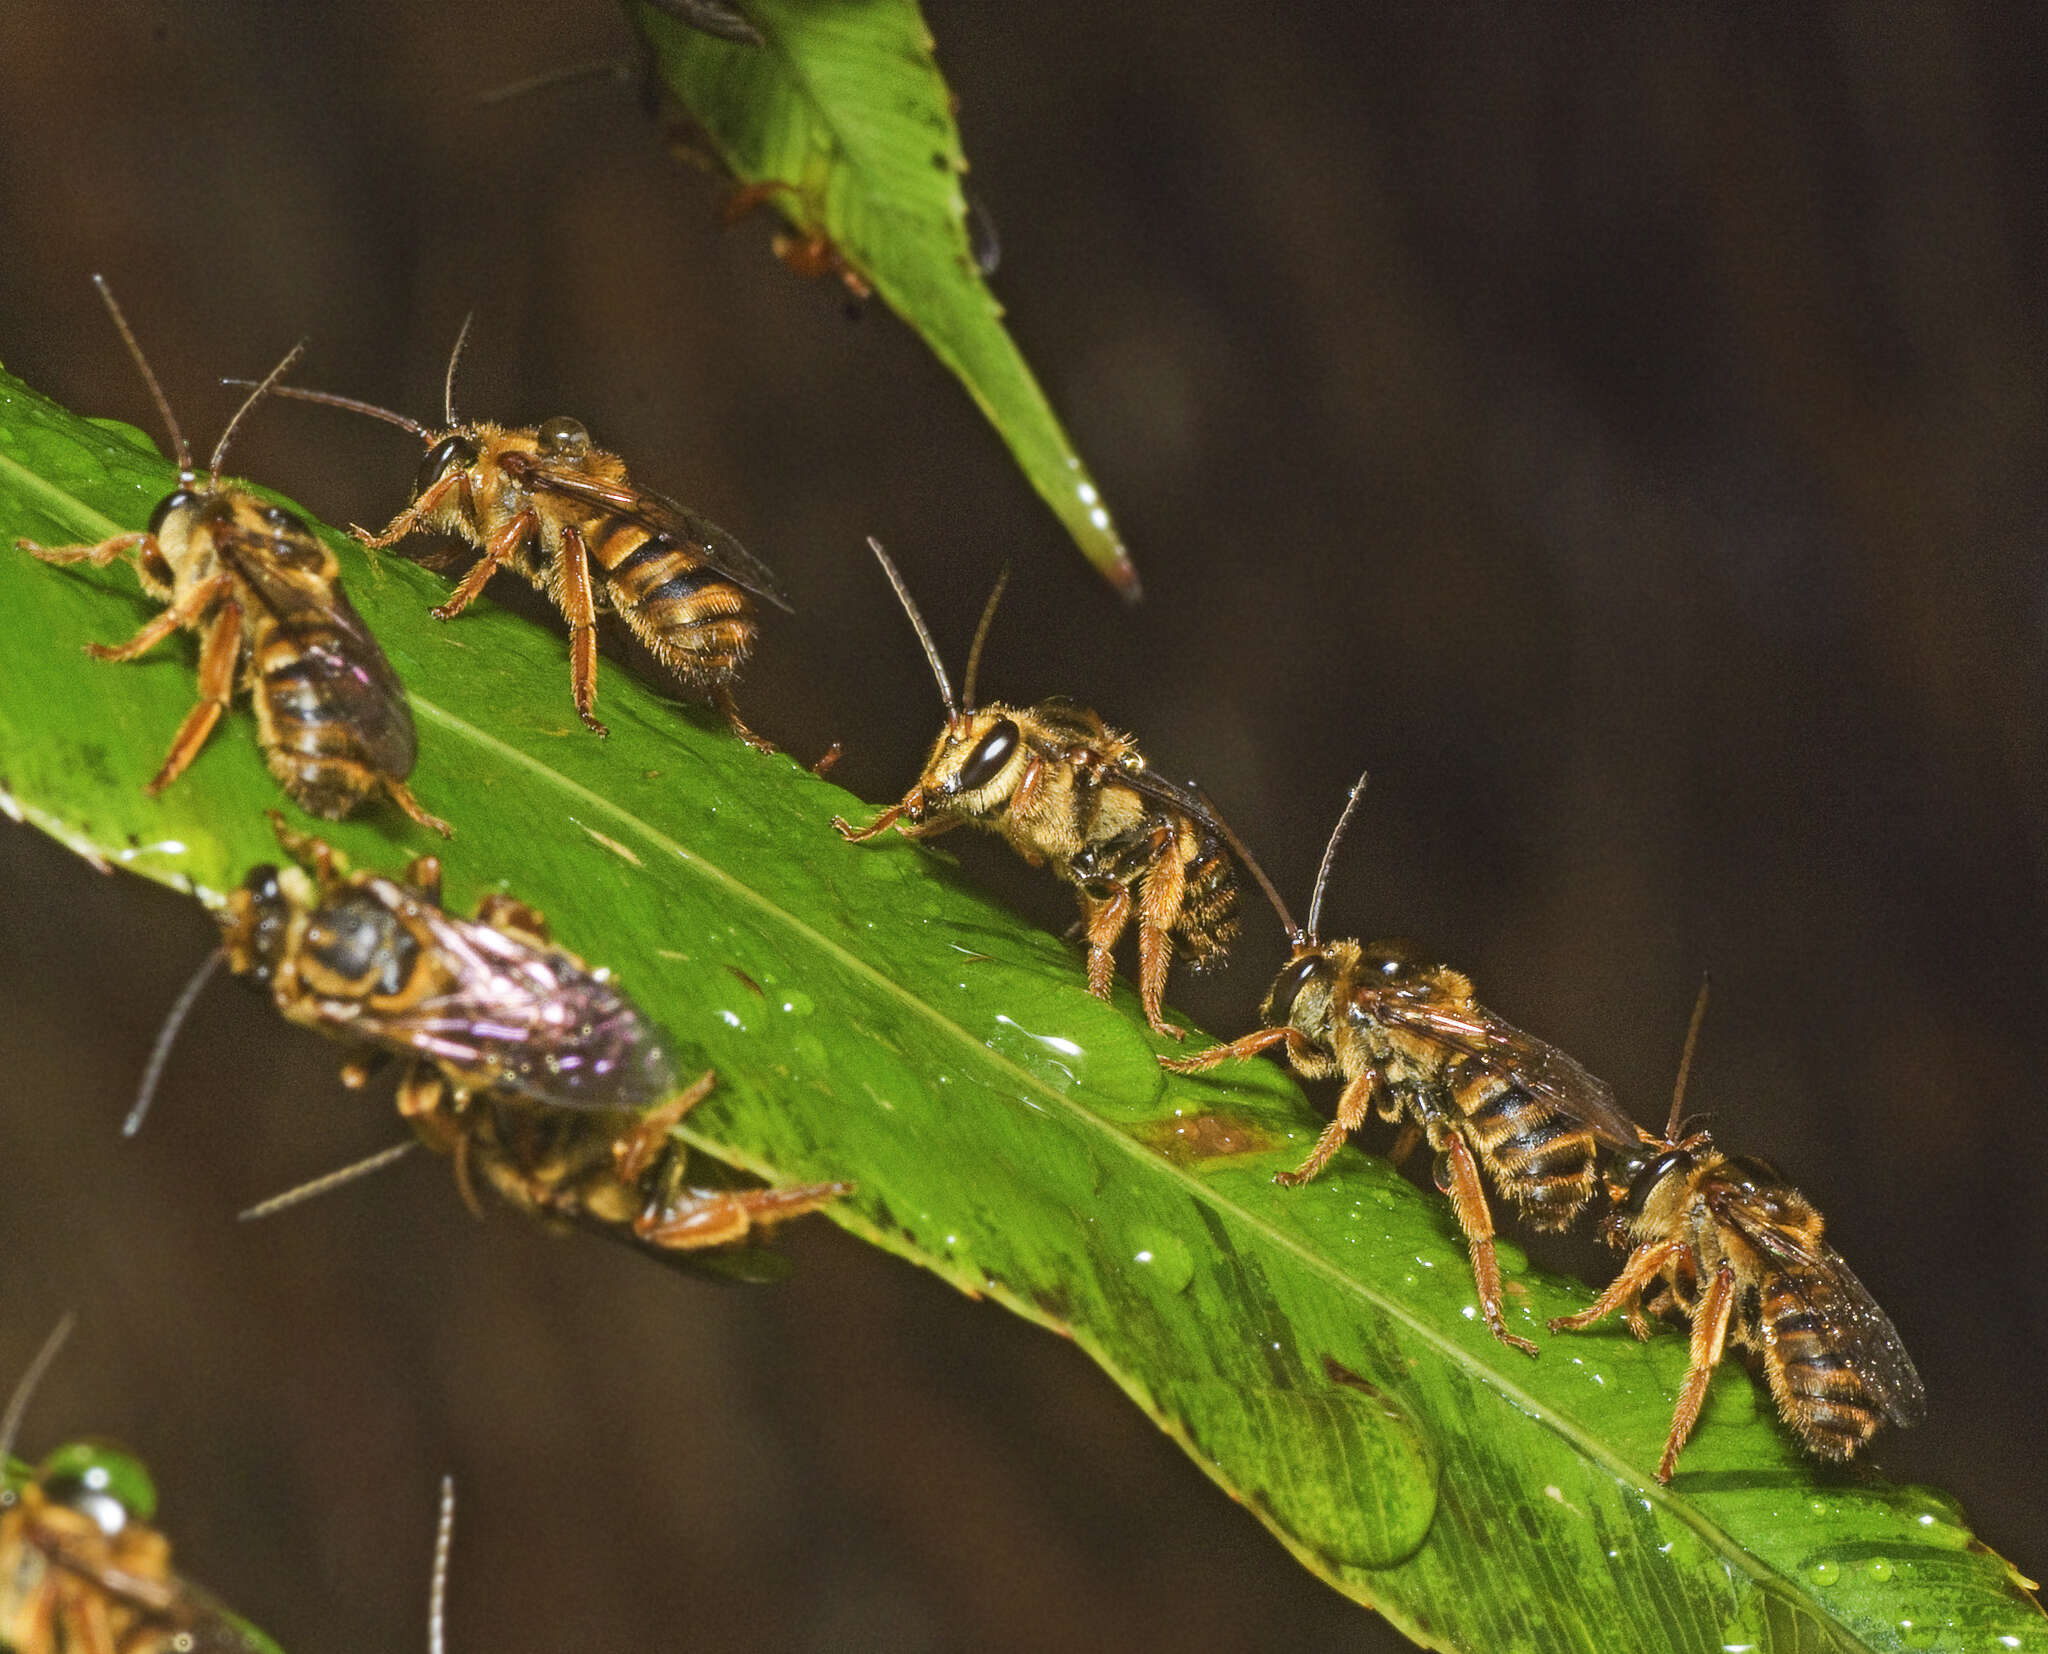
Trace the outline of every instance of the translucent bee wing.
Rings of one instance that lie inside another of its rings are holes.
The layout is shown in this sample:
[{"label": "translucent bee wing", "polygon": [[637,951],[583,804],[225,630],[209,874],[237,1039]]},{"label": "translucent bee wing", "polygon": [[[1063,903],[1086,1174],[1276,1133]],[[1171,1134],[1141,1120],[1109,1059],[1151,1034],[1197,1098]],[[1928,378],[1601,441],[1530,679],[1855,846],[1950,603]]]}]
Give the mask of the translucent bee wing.
[{"label": "translucent bee wing", "polygon": [[652,533],[693,549],[708,565],[776,608],[793,613],[772,572],[733,536],[701,514],[663,495],[634,486],[620,486],[538,462],[523,468],[522,483],[534,493],[550,493],[608,510]]},{"label": "translucent bee wing", "polygon": [[1385,1024],[1405,1029],[1478,1061],[1560,1109],[1613,1146],[1633,1148],[1642,1138],[1638,1128],[1621,1108],[1611,1088],[1561,1050],[1519,1030],[1478,1005],[1411,1000],[1366,989],[1360,994],[1368,1015]]},{"label": "translucent bee wing", "polygon": [[361,883],[394,911],[411,910],[411,921],[441,969],[455,981],[451,989],[387,1011],[358,1001],[338,1024],[345,1031],[451,1067],[482,1088],[499,1089],[555,1106],[586,1109],[634,1109],[657,1101],[674,1090],[674,1073],[653,1025],[605,973],[590,970],[565,951],[419,905],[418,898],[390,880],[369,878]]}]

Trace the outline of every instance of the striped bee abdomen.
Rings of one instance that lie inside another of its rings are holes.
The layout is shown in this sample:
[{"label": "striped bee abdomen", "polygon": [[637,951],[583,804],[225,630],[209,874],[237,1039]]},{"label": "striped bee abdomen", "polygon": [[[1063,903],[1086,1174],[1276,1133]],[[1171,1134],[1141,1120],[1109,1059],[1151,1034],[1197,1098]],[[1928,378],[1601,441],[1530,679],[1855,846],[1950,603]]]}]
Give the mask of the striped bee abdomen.
[{"label": "striped bee abdomen", "polygon": [[1213,968],[1225,960],[1228,946],[1238,935],[1240,927],[1237,915],[1239,896],[1235,866],[1222,846],[1212,839],[1202,842],[1187,869],[1184,902],[1174,927],[1185,943],[1190,968],[1198,972]]},{"label": "striped bee abdomen", "polygon": [[1513,1200],[1525,1218],[1538,1230],[1561,1230],[1570,1224],[1593,1198],[1598,1147],[1591,1133],[1552,1104],[1538,1100],[1516,1082],[1470,1057],[1458,1057],[1446,1069],[1446,1079],[1469,1136],[1502,1191]]},{"label": "striped bee abdomen", "polygon": [[1782,1278],[1766,1298],[1760,1315],[1765,1372],[1783,1415],[1810,1450],[1826,1459],[1847,1460],[1879,1430],[1885,1418],[1861,1372],[1841,1348],[1838,1330],[1813,1308],[1815,1286],[1825,1291],[1826,1283]]},{"label": "striped bee abdomen", "polygon": [[644,645],[666,666],[695,683],[715,685],[732,677],[746,658],[757,632],[754,606],[746,591],[688,548],[667,536],[652,534],[628,518],[606,518],[585,536],[607,586],[612,605]]},{"label": "striped bee abdomen", "polygon": [[[327,819],[341,819],[389,778],[401,782],[415,766],[416,736],[401,686],[367,631],[337,625],[324,613],[302,609],[276,617],[259,612],[254,618],[249,683],[267,766],[289,794],[311,814]],[[333,602],[354,621],[345,599],[336,591]]]}]

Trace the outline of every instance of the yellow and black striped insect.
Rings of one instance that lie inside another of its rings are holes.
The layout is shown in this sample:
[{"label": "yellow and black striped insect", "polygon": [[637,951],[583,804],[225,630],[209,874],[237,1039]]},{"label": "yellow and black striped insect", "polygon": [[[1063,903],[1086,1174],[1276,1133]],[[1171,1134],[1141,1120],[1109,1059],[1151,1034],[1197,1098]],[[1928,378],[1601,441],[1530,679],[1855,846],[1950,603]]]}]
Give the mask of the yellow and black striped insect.
[{"label": "yellow and black striped insect", "polygon": [[1235,1041],[1162,1064],[1175,1072],[1196,1073],[1282,1045],[1294,1069],[1308,1079],[1344,1078],[1335,1117],[1301,1166],[1278,1180],[1294,1185],[1313,1179],[1372,1112],[1404,1126],[1397,1160],[1420,1138],[1435,1152],[1437,1185],[1448,1195],[1466,1239],[1484,1318],[1497,1339],[1534,1355],[1536,1345],[1506,1330],[1492,1218],[1479,1173],[1480,1166],[1534,1228],[1564,1229],[1594,1197],[1600,1144],[1631,1146],[1639,1135],[1606,1086],[1566,1054],[1506,1023],[1475,1001],[1468,977],[1428,959],[1407,942],[1322,941],[1316,931],[1332,859],[1365,786],[1360,777],[1327,844],[1303,931],[1280,909],[1293,949],[1261,1008],[1262,1029]]},{"label": "yellow and black striped insect", "polygon": [[436,430],[387,409],[333,394],[287,387],[278,394],[367,414],[409,431],[427,445],[410,504],[377,534],[356,530],[365,545],[384,548],[419,530],[443,532],[471,544],[483,554],[433,616],[453,620],[479,596],[499,567],[510,568],[546,594],[569,622],[572,696],[582,721],[600,736],[608,732],[596,716],[598,614],[610,608],[661,664],[718,708],[736,735],[759,750],[776,750],[744,724],[732,699],[732,685],[758,634],[756,599],[787,609],[768,570],[725,531],[699,513],[631,481],[622,459],[593,443],[584,424],[565,416],[518,428],[454,418],[452,386],[464,339],[458,338],[444,385],[444,425]]},{"label": "yellow and black striped insect", "polygon": [[170,1543],[155,1526],[157,1491],[147,1469],[131,1454],[106,1444],[79,1442],[61,1446],[31,1467],[9,1457],[30,1397],[71,1327],[68,1316],[48,1339],[15,1391],[0,1425],[0,1646],[16,1654],[277,1654],[272,1645],[202,1591],[172,1572]]},{"label": "yellow and black striped insect", "polygon": [[167,606],[124,645],[87,645],[95,659],[134,661],[183,626],[200,634],[199,700],[185,719],[159,771],[145,789],[153,795],[168,787],[196,756],[233,697],[238,668],[251,696],[264,760],[289,795],[312,815],[339,820],[372,793],[384,792],[414,821],[447,836],[448,825],[423,811],[405,783],[415,764],[417,736],[399,679],[340,586],[335,555],[298,516],[220,478],[221,463],[239,422],[297,359],[297,347],[255,388],[223,432],[202,477],[162,391],[104,279],[94,276],[102,297],[151,391],[177,449],[180,485],[159,503],[145,532],[119,534],[98,544],[48,548],[23,540],[19,544],[47,563],[104,565],[132,551],[141,588]]},{"label": "yellow and black striped insect", "polygon": [[1151,770],[1131,737],[1109,729],[1094,711],[1051,698],[1028,707],[974,705],[974,689],[981,652],[1004,582],[999,580],[980,618],[958,704],[933,639],[901,576],[879,543],[869,539],[927,654],[948,716],[916,786],[862,829],[835,817],[834,826],[849,841],[869,840],[893,826],[908,837],[929,838],[966,824],[999,835],[1031,865],[1047,865],[1078,893],[1087,945],[1089,989],[1100,999],[1111,997],[1115,945],[1134,916],[1139,926],[1140,1001],[1154,1031],[1177,1039],[1185,1034],[1163,1016],[1163,992],[1176,937],[1196,971],[1219,964],[1238,931],[1234,853],[1262,876],[1199,789],[1166,781]]},{"label": "yellow and black striped insect", "polygon": [[1909,1426],[1924,1414],[1923,1384],[1894,1327],[1843,1259],[1823,1240],[1824,1219],[1767,1160],[1724,1155],[1704,1130],[1684,1132],[1683,1093],[1706,996],[1703,987],[1688,1033],[1667,1129],[1617,1161],[1610,1175],[1609,1240],[1631,1252],[1621,1272],[1589,1309],[1550,1322],[1552,1331],[1583,1330],[1619,1309],[1637,1338],[1650,1335],[1645,1310],[1691,1323],[1691,1359],[1656,1476],[1667,1483],[1698,1419],[1714,1369],[1730,1344],[1754,1356],[1783,1418],[1807,1449],[1823,1459],[1847,1461],[1885,1424]]}]

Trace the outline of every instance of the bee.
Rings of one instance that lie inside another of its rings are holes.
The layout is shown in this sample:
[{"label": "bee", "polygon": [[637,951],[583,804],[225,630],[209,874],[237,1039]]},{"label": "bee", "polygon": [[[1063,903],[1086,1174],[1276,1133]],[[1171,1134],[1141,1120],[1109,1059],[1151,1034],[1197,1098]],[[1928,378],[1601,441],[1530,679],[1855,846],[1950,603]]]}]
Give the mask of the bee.
[{"label": "bee", "polygon": [[1683,1094],[1707,994],[1703,985],[1689,1028],[1667,1129],[1618,1159],[1610,1175],[1608,1239],[1631,1252],[1620,1274],[1587,1310],[1550,1321],[1551,1331],[1583,1331],[1619,1308],[1638,1339],[1650,1335],[1644,1311],[1691,1322],[1691,1359],[1656,1476],[1667,1484],[1699,1416],[1714,1369],[1731,1343],[1758,1361],[1781,1416],[1808,1450],[1820,1458],[1845,1462],[1886,1423],[1908,1427],[1925,1412],[1923,1384],[1895,1329],[1844,1260],[1824,1241],[1822,1215],[1769,1161],[1722,1154],[1706,1131],[1683,1132]]},{"label": "bee", "polygon": [[715,1074],[709,1071],[671,1099],[637,1113],[566,1111],[495,1093],[475,1099],[465,1111],[448,1106],[449,1091],[441,1081],[412,1100],[410,1121],[421,1142],[453,1159],[464,1198],[481,1215],[473,1189],[479,1177],[508,1205],[558,1227],[584,1227],[626,1238],[654,1252],[687,1252],[742,1243],[754,1231],[808,1213],[851,1191],[852,1184],[836,1182],[761,1189],[696,1187],[686,1183],[687,1154],[673,1127],[715,1087]]},{"label": "bee", "polygon": [[430,611],[437,620],[452,620],[474,602],[500,567],[508,567],[547,595],[570,623],[570,687],[580,719],[600,737],[609,733],[597,716],[597,614],[610,608],[663,666],[712,702],[738,737],[759,751],[777,750],[744,723],[730,689],[758,634],[756,599],[787,609],[770,572],[728,533],[698,513],[630,481],[622,459],[595,444],[583,423],[563,415],[520,429],[455,418],[451,389],[469,325],[465,321],[444,380],[444,426],[435,430],[387,409],[329,393],[287,387],[278,394],[369,415],[407,430],[427,446],[410,502],[381,532],[354,531],[369,548],[386,548],[418,530],[438,531],[465,541],[483,553],[446,602]]},{"label": "bee", "polygon": [[103,277],[93,279],[153,396],[178,452],[179,486],[158,504],[145,532],[119,534],[98,544],[48,548],[23,539],[19,544],[45,563],[103,566],[132,551],[141,588],[167,607],[121,646],[87,645],[88,654],[102,660],[135,661],[182,626],[200,634],[199,696],[147,791],[153,797],[173,782],[198,753],[231,700],[239,667],[250,692],[265,762],[289,795],[312,815],[339,820],[370,794],[382,791],[414,821],[447,837],[451,829],[421,808],[405,783],[416,758],[416,734],[404,688],[340,586],[335,555],[298,516],[221,480],[221,464],[239,423],[298,358],[297,346],[251,393],[222,433],[203,480],[161,388]]},{"label": "bee", "polygon": [[1196,1073],[1282,1045],[1295,1070],[1307,1079],[1344,1078],[1335,1116],[1300,1167],[1276,1178],[1286,1186],[1314,1179],[1371,1111],[1404,1127],[1394,1158],[1425,1139],[1436,1156],[1436,1183],[1449,1197],[1465,1238],[1485,1323],[1499,1340],[1534,1356],[1536,1345],[1505,1328],[1492,1218],[1479,1168],[1534,1227],[1548,1231],[1566,1228],[1594,1198],[1599,1144],[1630,1147],[1639,1135],[1608,1087],[1564,1053],[1504,1022],[1475,1001],[1470,979],[1402,941],[1321,941],[1317,926],[1333,858],[1366,785],[1360,776],[1328,842],[1314,887],[1306,930],[1298,930],[1275,898],[1293,950],[1263,1002],[1260,1031],[1203,1052],[1161,1062],[1175,1072]]},{"label": "bee", "polygon": [[1046,865],[1077,890],[1087,947],[1089,992],[1104,1000],[1111,998],[1115,946],[1135,913],[1138,922],[1141,1002],[1153,1031],[1180,1040],[1186,1032],[1164,1020],[1161,1001],[1176,936],[1197,971],[1219,964],[1238,931],[1234,852],[1263,883],[1263,875],[1197,787],[1169,782],[1152,772],[1131,737],[1109,729],[1095,712],[1064,700],[1051,698],[1029,707],[973,703],[977,669],[991,620],[1008,575],[999,579],[983,611],[969,655],[961,700],[957,703],[934,641],[898,570],[877,541],[869,539],[924,648],[948,715],[916,786],[861,829],[835,816],[833,826],[849,841],[869,840],[893,826],[909,838],[931,838],[964,824],[997,834],[1031,865]]},{"label": "bee", "polygon": [[286,1019],[359,1049],[343,1078],[360,1086],[377,1056],[398,1056],[409,1063],[398,1096],[407,1118],[465,1106],[474,1094],[490,1092],[567,1110],[640,1109],[671,1093],[674,1071],[651,1023],[609,977],[552,941],[541,914],[506,894],[485,896],[474,919],[460,919],[441,908],[440,862],[430,855],[415,858],[402,879],[351,870],[346,858],[319,839],[297,833],[270,811],[274,830],[293,867],[257,866],[223,908],[220,956],[232,972],[266,991]]},{"label": "bee", "polygon": [[67,1315],[45,1344],[14,1393],[0,1428],[0,1645],[16,1654],[74,1654],[81,1650],[114,1654],[276,1654],[271,1644],[171,1569],[171,1546],[154,1523],[158,1494],[147,1470],[133,1455],[103,1444],[75,1443],[59,1447],[30,1469],[8,1458],[36,1382],[55,1356],[72,1323]]}]

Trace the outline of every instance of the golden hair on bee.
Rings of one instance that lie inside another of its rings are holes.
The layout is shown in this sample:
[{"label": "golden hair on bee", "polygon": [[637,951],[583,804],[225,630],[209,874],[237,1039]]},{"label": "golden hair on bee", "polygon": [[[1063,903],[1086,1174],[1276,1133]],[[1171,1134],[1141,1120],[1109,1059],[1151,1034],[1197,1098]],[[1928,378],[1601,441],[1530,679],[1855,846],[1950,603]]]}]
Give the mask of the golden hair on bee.
[{"label": "golden hair on bee", "polygon": [[1784,1422],[1811,1454],[1837,1462],[1849,1459],[1885,1424],[1908,1426],[1924,1413],[1923,1385],[1894,1327],[1843,1259],[1825,1240],[1821,1213],[1767,1161],[1723,1154],[1706,1130],[1684,1131],[1683,1098],[1709,990],[1703,982],[1690,1020],[1667,1127],[1618,1161],[1610,1177],[1609,1240],[1631,1253],[1618,1276],[1587,1310],[1552,1320],[1552,1331],[1582,1331],[1618,1309],[1637,1338],[1650,1336],[1649,1314],[1690,1322],[1690,1361],[1655,1475],[1667,1484],[1698,1421],[1714,1371],[1731,1344],[1756,1360]]},{"label": "golden hair on bee", "polygon": [[159,503],[145,531],[118,534],[98,544],[48,548],[23,539],[18,544],[46,563],[100,567],[132,554],[139,584],[165,607],[124,645],[87,645],[94,659],[132,662],[183,627],[200,635],[198,696],[146,792],[159,794],[194,760],[231,701],[238,676],[247,683],[265,762],[287,793],[312,815],[337,820],[380,791],[418,824],[447,835],[447,824],[423,811],[405,782],[416,762],[416,736],[405,692],[380,648],[341,588],[335,555],[298,516],[220,478],[229,442],[250,410],[274,390],[304,349],[298,344],[250,391],[220,436],[203,479],[159,383],[104,278],[94,281],[165,422],[178,456],[179,486]]},{"label": "golden hair on bee", "polygon": [[612,611],[663,667],[716,706],[738,738],[764,752],[776,749],[744,724],[731,688],[758,636],[758,602],[787,609],[770,572],[728,533],[697,512],[633,482],[621,457],[597,445],[583,423],[563,415],[523,428],[455,417],[453,379],[471,325],[466,317],[444,375],[443,424],[438,430],[376,405],[328,392],[286,387],[278,395],[362,414],[405,429],[426,445],[410,502],[377,533],[354,530],[364,545],[381,549],[423,530],[448,534],[482,553],[446,602],[430,611],[437,620],[453,620],[472,604],[500,568],[511,570],[543,592],[568,621],[571,692],[580,719],[600,737],[609,731],[597,717],[597,616]]},{"label": "golden hair on bee", "polygon": [[1185,1033],[1163,1017],[1163,989],[1177,939],[1196,970],[1219,964],[1238,929],[1234,853],[1266,881],[1199,788],[1167,781],[1151,770],[1132,737],[1110,729],[1094,711],[1054,698],[1029,706],[975,703],[982,653],[1008,570],[997,580],[978,622],[957,702],[935,641],[899,570],[877,540],[868,541],[909,618],[932,669],[948,717],[913,788],[862,829],[835,817],[834,826],[847,840],[868,841],[893,826],[906,837],[929,838],[965,825],[998,835],[1032,866],[1044,865],[1076,890],[1087,943],[1087,985],[1098,998],[1111,998],[1116,942],[1135,917],[1139,935],[1139,993],[1148,1022],[1157,1033],[1178,1039]]},{"label": "golden hair on bee", "polygon": [[1316,1178],[1371,1114],[1402,1127],[1393,1155],[1399,1161],[1421,1140],[1436,1154],[1436,1183],[1448,1196],[1467,1243],[1482,1315],[1496,1339],[1534,1355],[1535,1345],[1506,1328],[1493,1221],[1480,1171],[1540,1230],[1566,1228],[1594,1198],[1599,1144],[1632,1145],[1638,1133],[1607,1087],[1564,1053],[1505,1022],[1476,1001],[1470,979],[1405,941],[1322,940],[1322,907],[1337,850],[1358,810],[1369,777],[1362,773],[1352,787],[1323,853],[1303,928],[1297,929],[1274,896],[1292,951],[1264,999],[1259,1030],[1206,1051],[1160,1061],[1171,1071],[1195,1074],[1281,1046],[1294,1070],[1308,1079],[1341,1078],[1345,1083],[1332,1120],[1300,1167],[1275,1179],[1290,1186]]}]

